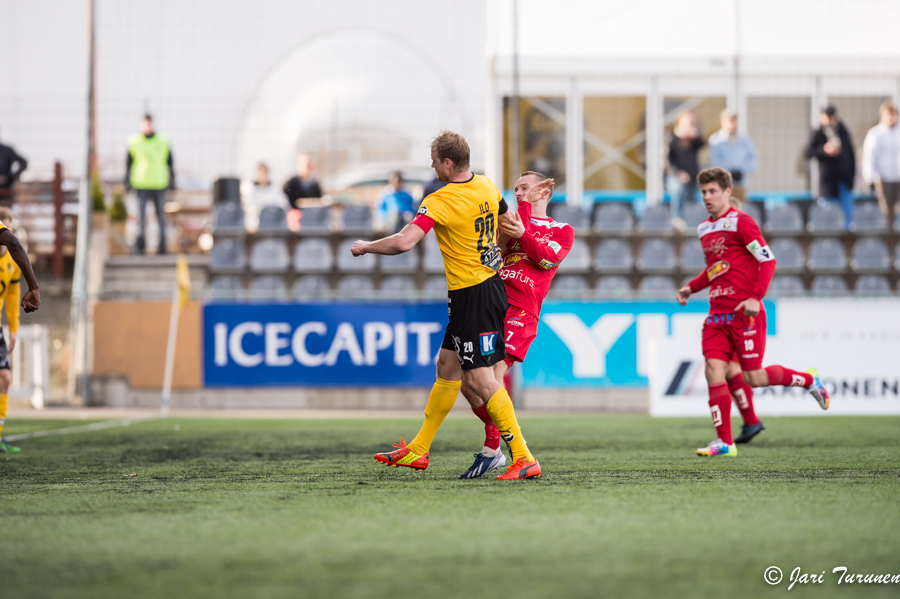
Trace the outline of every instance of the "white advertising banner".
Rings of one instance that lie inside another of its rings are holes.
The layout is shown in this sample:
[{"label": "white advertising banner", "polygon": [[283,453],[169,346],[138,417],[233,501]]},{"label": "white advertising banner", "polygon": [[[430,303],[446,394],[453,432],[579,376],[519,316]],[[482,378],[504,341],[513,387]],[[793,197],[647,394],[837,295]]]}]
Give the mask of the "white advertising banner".
[{"label": "white advertising banner", "polygon": [[[801,388],[771,387],[754,389],[754,402],[757,415],[900,415],[900,341],[869,342],[856,340],[804,341],[783,339],[780,335],[767,340],[765,365],[780,365],[801,371],[811,367],[816,367],[831,396],[831,407],[824,412],[807,391]],[[687,343],[682,339],[663,338],[655,341],[651,347],[649,381],[652,416],[668,417],[709,416],[708,393],[699,339]],[[738,415],[737,409],[733,406],[733,415]]]}]

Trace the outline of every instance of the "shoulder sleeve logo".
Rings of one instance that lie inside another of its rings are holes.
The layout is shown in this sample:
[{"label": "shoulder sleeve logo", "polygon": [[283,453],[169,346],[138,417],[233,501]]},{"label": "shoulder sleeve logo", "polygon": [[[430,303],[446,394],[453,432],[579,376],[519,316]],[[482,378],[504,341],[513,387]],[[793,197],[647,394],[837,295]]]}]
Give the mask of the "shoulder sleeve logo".
[{"label": "shoulder sleeve logo", "polygon": [[428,207],[423,204],[419,209],[417,213],[419,215],[427,215],[428,209],[426,208]]}]

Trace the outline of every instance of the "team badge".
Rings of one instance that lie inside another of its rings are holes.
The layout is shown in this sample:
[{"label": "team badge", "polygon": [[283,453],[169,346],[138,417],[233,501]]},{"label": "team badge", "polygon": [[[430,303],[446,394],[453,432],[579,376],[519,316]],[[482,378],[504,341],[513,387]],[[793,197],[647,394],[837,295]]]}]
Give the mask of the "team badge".
[{"label": "team badge", "polygon": [[496,331],[493,332],[481,333],[479,337],[480,345],[480,353],[484,356],[494,354],[496,349],[497,333]]},{"label": "team badge", "polygon": [[419,208],[419,209],[417,213],[419,215],[427,215],[427,206],[423,205]]},{"label": "team badge", "polygon": [[720,276],[724,274],[730,269],[730,263],[724,260],[719,260],[707,268],[707,272],[708,278],[711,281]]}]

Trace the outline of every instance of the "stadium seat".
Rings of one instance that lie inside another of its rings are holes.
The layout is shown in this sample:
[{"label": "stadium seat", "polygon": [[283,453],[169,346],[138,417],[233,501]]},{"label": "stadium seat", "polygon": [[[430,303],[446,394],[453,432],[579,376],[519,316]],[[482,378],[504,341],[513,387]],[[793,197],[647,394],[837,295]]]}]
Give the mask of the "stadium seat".
[{"label": "stadium seat", "polygon": [[599,299],[627,299],[633,297],[633,291],[630,283],[627,277],[621,276],[607,276],[599,278],[594,288],[595,296]]},{"label": "stadium seat", "polygon": [[890,270],[891,265],[891,261],[888,249],[884,242],[880,239],[876,238],[864,238],[858,240],[855,244],[852,251],[851,268],[855,271],[861,273],[883,273]]},{"label": "stadium seat", "polygon": [[302,273],[326,273],[332,270],[334,263],[334,258],[330,243],[323,239],[314,239],[303,239],[296,245],[294,253],[294,261],[293,265],[295,272]]},{"label": "stadium seat", "polygon": [[573,229],[576,236],[584,236],[590,234],[590,219],[588,215],[582,208],[562,203],[556,203],[553,211],[552,218],[556,221],[569,224]]},{"label": "stadium seat", "polygon": [[844,215],[841,206],[835,202],[814,203],[810,208],[807,229],[812,235],[833,235],[843,233],[846,229],[846,224]]},{"label": "stadium seat", "polygon": [[681,245],[680,258],[681,269],[683,272],[698,273],[706,267],[706,263],[705,254],[702,248],[702,245],[699,239],[689,239],[684,240]]},{"label": "stadium seat", "polygon": [[445,275],[434,275],[428,277],[423,288],[422,293],[423,299],[447,299],[447,284]]},{"label": "stadium seat", "polygon": [[710,216],[703,203],[691,202],[684,206],[681,213],[681,217],[685,224],[685,234],[695,234],[697,227]]},{"label": "stadium seat", "polygon": [[593,264],[594,270],[601,273],[628,273],[632,271],[634,267],[634,259],[630,244],[627,241],[619,239],[604,239],[598,245],[596,249]]},{"label": "stadium seat", "polygon": [[677,290],[671,277],[665,276],[646,276],[640,282],[638,288],[638,296],[642,298],[660,298],[671,299],[675,297]]},{"label": "stadium seat", "polygon": [[803,217],[799,209],[796,205],[788,203],[783,203],[766,210],[766,222],[764,226],[765,231],[773,235],[801,235],[804,229]]},{"label": "stadium seat", "polygon": [[326,277],[319,275],[300,276],[295,282],[292,289],[292,296],[297,299],[302,300],[325,300],[330,298],[331,294],[330,286]]},{"label": "stadium seat", "polygon": [[804,285],[801,279],[796,276],[775,276],[772,280],[766,295],[768,297],[777,298],[800,297],[805,295]]},{"label": "stadium seat", "polygon": [[343,212],[343,225],[342,227],[344,234],[350,234],[367,236],[373,231],[373,223],[372,212],[369,206],[363,205],[348,205]]},{"label": "stadium seat", "polygon": [[830,238],[824,238],[813,241],[809,248],[809,253],[808,266],[809,270],[815,273],[841,273],[845,271],[847,267],[847,260],[846,253],[842,244],[838,239]]},{"label": "stadium seat", "polygon": [[376,266],[376,254],[368,254],[358,257],[354,257],[350,251],[355,239],[345,239],[340,243],[337,254],[337,267],[340,272],[349,273],[370,273],[374,271]]},{"label": "stadium seat", "polygon": [[284,209],[279,206],[270,205],[263,208],[259,216],[259,225],[257,231],[260,234],[277,235],[288,235],[290,232],[288,225],[287,217]]},{"label": "stadium seat", "polygon": [[583,276],[575,275],[563,275],[555,277],[548,293],[548,297],[554,299],[586,299],[591,295],[587,281]]},{"label": "stadium seat", "polygon": [[302,209],[301,213],[300,230],[303,235],[327,235],[331,233],[331,217],[329,208],[325,207],[309,207]]},{"label": "stadium seat", "polygon": [[444,273],[444,264],[442,254],[436,239],[434,236],[426,236],[424,243],[424,250],[423,267],[426,273]]},{"label": "stadium seat", "polygon": [[666,204],[656,204],[646,208],[642,217],[638,223],[636,229],[639,234],[651,236],[665,236],[672,235],[674,230],[671,215],[670,205]]},{"label": "stadium seat", "polygon": [[283,277],[272,275],[265,275],[254,278],[250,286],[249,295],[252,300],[285,300],[288,296],[287,288],[284,281]]},{"label": "stadium seat", "polygon": [[790,238],[774,239],[770,245],[770,247],[777,263],[777,272],[784,274],[798,274],[804,272],[806,263],[802,247],[796,239]]},{"label": "stadium seat", "polygon": [[[689,296],[696,299],[708,300],[709,294],[709,286],[700,291]],[[696,275],[687,275],[682,281],[679,287],[683,287],[688,285],[689,283]]]},{"label": "stadium seat", "polygon": [[558,273],[574,274],[572,273],[583,274],[589,272],[591,260],[589,248],[586,241],[582,239],[575,239],[572,247],[569,253],[559,266]]},{"label": "stadium seat", "polygon": [[371,299],[374,295],[374,286],[370,278],[365,276],[351,275],[342,278],[339,283],[336,294],[338,299],[347,300],[362,300]]},{"label": "stadium seat", "polygon": [[246,267],[246,256],[243,241],[225,237],[216,239],[210,255],[209,268],[211,273],[234,274],[243,272]]},{"label": "stadium seat", "polygon": [[640,249],[638,258],[635,264],[639,271],[649,273],[670,273],[676,269],[676,255],[674,246],[670,241],[661,239],[651,239],[644,241]]},{"label": "stadium seat", "polygon": [[396,275],[387,277],[382,280],[380,287],[380,294],[383,299],[410,300],[414,300],[418,298],[418,294],[414,279],[409,276],[401,276]]},{"label": "stadium seat", "polygon": [[414,273],[418,270],[419,262],[419,257],[418,248],[414,248],[407,252],[395,255],[383,255],[379,257],[381,271],[385,273],[394,274],[409,274]]},{"label": "stadium seat", "polygon": [[878,275],[868,275],[859,277],[856,283],[855,290],[856,297],[884,297],[891,296],[892,292],[890,284],[886,277]]},{"label": "stadium seat", "polygon": [[286,239],[265,238],[257,241],[252,247],[250,259],[250,266],[252,271],[256,273],[286,273],[290,266],[290,261]]},{"label": "stadium seat", "polygon": [[627,206],[619,203],[597,203],[594,208],[594,219],[593,230],[605,236],[626,236],[631,235],[634,231],[634,215],[631,206]]},{"label": "stadium seat", "polygon": [[217,276],[210,281],[207,288],[207,294],[210,299],[221,301],[233,301],[237,299],[241,299],[244,289],[241,278],[237,276]]},{"label": "stadium seat", "polygon": [[814,278],[811,287],[812,295],[818,297],[842,297],[848,295],[847,285],[842,276],[831,275],[825,276],[818,276]]},{"label": "stadium seat", "polygon": [[213,218],[213,234],[218,237],[223,236],[242,236],[246,234],[245,224],[244,220],[245,216],[243,210],[238,202],[234,201],[225,201],[215,207]]},{"label": "stadium seat", "polygon": [[889,232],[888,222],[877,203],[873,201],[862,201],[856,203],[854,210],[853,221],[851,224],[851,230],[862,235],[868,234],[873,235],[884,234]]},{"label": "stadium seat", "polygon": [[762,217],[761,204],[753,201],[747,201],[742,204],[740,210],[747,214],[761,227],[763,222]]}]

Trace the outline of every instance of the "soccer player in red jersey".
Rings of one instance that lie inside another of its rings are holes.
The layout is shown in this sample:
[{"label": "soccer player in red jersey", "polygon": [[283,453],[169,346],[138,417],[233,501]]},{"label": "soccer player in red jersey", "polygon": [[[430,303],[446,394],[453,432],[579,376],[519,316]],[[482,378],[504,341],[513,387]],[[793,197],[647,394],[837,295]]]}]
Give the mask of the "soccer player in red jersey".
[{"label": "soccer player in red jersey", "polygon": [[710,312],[703,327],[702,346],[706,364],[706,375],[709,387],[709,405],[718,437],[707,446],[697,450],[698,456],[737,455],[732,435],[730,418],[731,394],[726,378],[732,357],[736,355],[745,381],[751,387],[780,386],[801,386],[809,391],[823,409],[829,407],[829,395],[813,368],[804,373],[779,366],[762,367],[766,340],[766,319],[762,301],[775,270],[775,259],[752,217],[728,205],[732,184],[731,174],[721,168],[711,168],[700,172],[698,178],[704,203],[711,217],[697,227],[708,267],[678,292],[676,300],[682,305],[686,304],[690,295],[709,287]]},{"label": "soccer player in red jersey", "polygon": [[[515,187],[518,208],[501,225],[498,245],[503,250],[504,260],[500,275],[505,284],[509,306],[505,319],[505,340],[506,358],[493,366],[496,379],[501,385],[505,375],[515,361],[522,362],[536,336],[541,306],[560,263],[570,251],[574,241],[574,230],[570,225],[554,221],[547,216],[547,207],[552,197],[554,181],[541,173],[528,170],[520,175]],[[475,413],[485,424],[485,440],[481,453],[476,453],[474,464],[459,478],[477,478],[505,464],[505,457],[500,448],[501,433],[490,418],[482,401],[463,384],[462,391]]]}]

